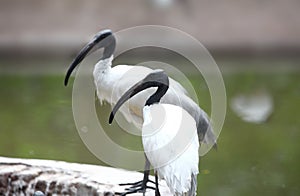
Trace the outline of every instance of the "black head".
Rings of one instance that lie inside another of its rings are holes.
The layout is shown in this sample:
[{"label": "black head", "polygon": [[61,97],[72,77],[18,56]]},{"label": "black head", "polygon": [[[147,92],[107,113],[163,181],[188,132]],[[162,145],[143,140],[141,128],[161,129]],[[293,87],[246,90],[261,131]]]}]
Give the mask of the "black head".
[{"label": "black head", "polygon": [[145,105],[149,105],[160,102],[161,97],[163,97],[167,91],[169,87],[169,80],[167,75],[164,71],[160,70],[154,70],[153,72],[149,74],[142,80],[133,86],[127,91],[124,94],[118,101],[114,107],[110,115],[109,119],[109,123],[111,124],[113,120],[114,116],[117,111],[122,105],[124,103],[129,99],[137,94],[142,91],[149,88],[154,87],[158,87],[157,91],[152,95],[147,100]]},{"label": "black head", "polygon": [[94,52],[98,49],[103,48],[104,48],[103,55],[101,59],[105,59],[110,57],[114,52],[116,45],[116,41],[112,31],[107,29],[102,31],[98,32],[90,42],[84,46],[81,50],[77,55],[71,64],[66,74],[64,84],[67,85],[68,83],[69,78],[72,72],[76,67],[76,66],[82,62],[85,57]]}]

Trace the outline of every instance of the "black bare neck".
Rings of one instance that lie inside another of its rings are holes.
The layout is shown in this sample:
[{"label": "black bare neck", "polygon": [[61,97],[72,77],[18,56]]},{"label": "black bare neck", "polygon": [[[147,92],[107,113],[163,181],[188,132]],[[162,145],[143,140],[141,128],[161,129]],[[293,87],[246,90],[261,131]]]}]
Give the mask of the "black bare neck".
[{"label": "black bare neck", "polygon": [[169,87],[167,84],[161,83],[160,84],[158,87],[158,88],[155,93],[151,96],[150,96],[148,100],[147,100],[145,105],[147,106],[151,105],[155,103],[159,103],[161,99],[166,93]]}]

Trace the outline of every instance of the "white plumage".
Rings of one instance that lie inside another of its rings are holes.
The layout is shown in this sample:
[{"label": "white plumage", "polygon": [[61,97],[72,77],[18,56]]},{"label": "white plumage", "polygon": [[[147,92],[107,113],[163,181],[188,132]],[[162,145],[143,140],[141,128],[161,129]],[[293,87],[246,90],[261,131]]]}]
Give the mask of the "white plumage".
[{"label": "white plumage", "polygon": [[[198,169],[199,157],[198,152],[199,144],[197,134],[197,129],[195,121],[192,116],[180,107],[168,104],[154,104],[149,106],[145,106],[143,110],[144,121],[142,131],[143,136],[142,138],[144,150],[151,164],[157,172],[160,178],[165,179],[170,190],[175,195],[188,195],[188,192],[193,188],[192,194],[195,194],[197,184],[196,177],[198,173]],[[186,137],[186,143],[184,142],[180,146],[179,142],[185,141],[183,137]],[[180,140],[173,139],[177,136]]]},{"label": "white plumage", "polygon": [[[117,102],[120,97],[132,86],[154,70],[147,67],[140,66],[118,65],[111,68],[113,57],[112,55],[110,58],[99,61],[95,66],[93,74],[95,85],[97,89],[97,95],[101,103],[103,100],[113,105]],[[196,120],[196,124],[202,124],[206,125],[207,130],[205,137],[199,140],[205,143],[211,143],[215,144],[216,140],[207,115],[191,98],[187,96],[187,93],[183,87],[177,82],[169,77],[170,83],[169,89],[161,100],[161,103],[166,103],[180,106],[184,109]],[[121,107],[120,110],[123,115],[128,122],[132,122],[136,127],[141,128],[143,121],[142,109],[144,108],[145,101],[156,89],[148,89],[131,98],[131,102],[124,103],[125,107]],[[205,132],[206,130],[201,130]]]}]

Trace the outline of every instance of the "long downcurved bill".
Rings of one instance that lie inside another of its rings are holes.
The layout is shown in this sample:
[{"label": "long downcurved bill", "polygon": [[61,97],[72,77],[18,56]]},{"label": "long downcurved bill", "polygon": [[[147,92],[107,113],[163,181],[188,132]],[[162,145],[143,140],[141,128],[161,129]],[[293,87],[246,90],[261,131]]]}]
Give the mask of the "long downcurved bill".
[{"label": "long downcurved bill", "polygon": [[[76,57],[71,64],[66,74],[64,82],[64,85],[67,86],[71,74],[78,64],[80,64],[86,56],[90,54],[102,46],[99,44],[100,42],[109,36],[113,34],[112,33],[110,30],[104,30],[95,35],[94,37],[88,44],[83,47],[77,55]],[[96,46],[98,47],[95,47]]]},{"label": "long downcurved bill", "polygon": [[128,90],[123,95],[118,101],[110,114],[109,120],[109,124],[111,124],[113,120],[115,115],[118,110],[126,101],[140,92],[148,88],[153,87],[161,87],[159,86],[164,85],[168,86],[169,84],[168,76],[166,74],[163,70],[155,70],[155,71],[147,75],[144,79],[137,83]]}]

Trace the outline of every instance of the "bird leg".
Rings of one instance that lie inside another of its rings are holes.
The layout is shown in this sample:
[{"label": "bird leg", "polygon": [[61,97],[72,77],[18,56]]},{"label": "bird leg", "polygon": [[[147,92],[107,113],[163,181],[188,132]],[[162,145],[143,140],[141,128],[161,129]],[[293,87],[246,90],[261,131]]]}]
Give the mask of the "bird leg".
[{"label": "bird leg", "polygon": [[122,186],[126,186],[131,185],[131,187],[125,189],[125,192],[118,193],[116,192],[117,195],[125,196],[126,195],[141,192],[142,192],[144,196],[147,188],[149,189],[156,190],[156,188],[149,186],[147,186],[147,182],[151,182],[151,183],[155,184],[155,182],[149,179],[150,167],[150,163],[146,156],[145,155],[146,160],[145,164],[144,175],[143,180],[141,181],[130,183],[123,183],[118,185]]},{"label": "bird leg", "polygon": [[156,187],[155,192],[155,196],[160,196],[159,187],[158,182],[158,178],[157,171],[155,171],[155,185]]}]

